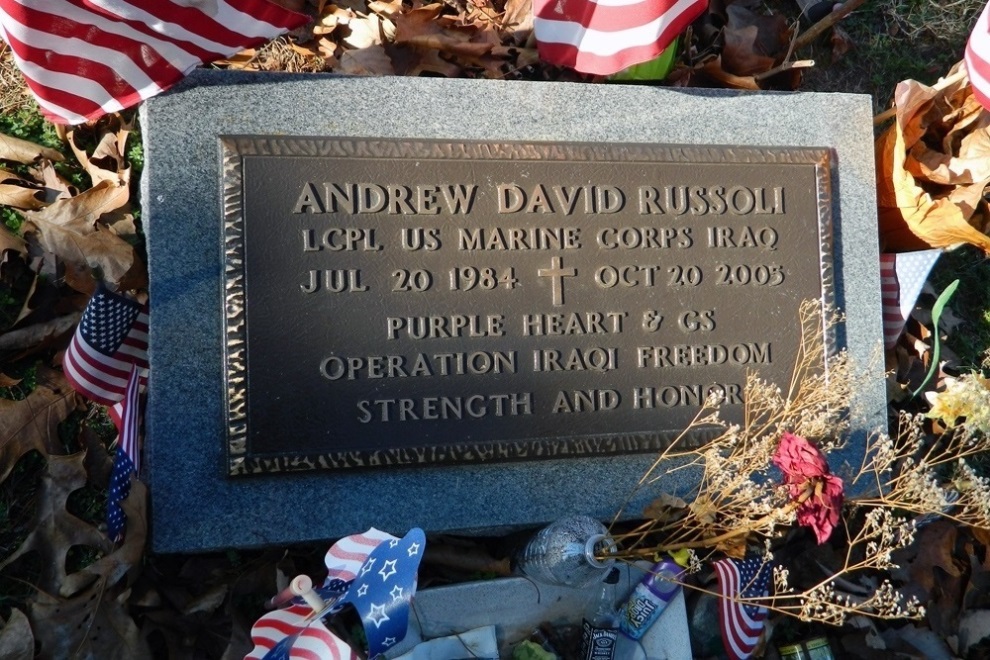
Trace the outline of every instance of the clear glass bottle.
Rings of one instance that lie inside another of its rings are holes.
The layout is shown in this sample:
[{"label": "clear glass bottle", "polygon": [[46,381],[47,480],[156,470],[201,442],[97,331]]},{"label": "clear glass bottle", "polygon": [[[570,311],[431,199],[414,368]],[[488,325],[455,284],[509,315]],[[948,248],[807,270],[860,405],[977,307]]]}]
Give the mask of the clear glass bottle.
[{"label": "clear glass bottle", "polygon": [[517,558],[517,566],[525,575],[542,584],[580,588],[604,580],[616,561],[608,556],[615,551],[615,545],[604,525],[599,521],[587,516],[574,516],[558,520],[538,532],[528,543]]}]

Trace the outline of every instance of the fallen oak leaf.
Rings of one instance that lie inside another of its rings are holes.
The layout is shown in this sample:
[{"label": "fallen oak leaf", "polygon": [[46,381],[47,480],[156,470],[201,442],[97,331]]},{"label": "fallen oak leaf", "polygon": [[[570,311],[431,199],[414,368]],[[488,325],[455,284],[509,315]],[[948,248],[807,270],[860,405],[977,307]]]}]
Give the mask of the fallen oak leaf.
[{"label": "fallen oak leaf", "polygon": [[81,318],[82,314],[78,312],[45,321],[45,322],[6,332],[0,336],[0,351],[9,351],[20,350],[36,346],[56,337],[63,335],[73,329],[78,323]]},{"label": "fallen oak leaf", "polygon": [[79,190],[73,185],[64,179],[54,168],[51,161],[47,160],[42,160],[37,168],[36,174],[47,189],[56,191],[56,199],[68,198],[79,194]]},{"label": "fallen oak leaf", "polygon": [[7,478],[19,458],[28,451],[36,450],[45,455],[55,451],[63,451],[57,431],[57,426],[82,404],[80,397],[71,387],[60,372],[48,369],[38,369],[38,384],[28,397],[20,401],[0,399],[0,482]]},{"label": "fallen oak leaf", "polygon": [[533,33],[534,24],[532,0],[507,0],[502,18],[501,29],[504,36],[509,36],[516,45],[524,45]]},{"label": "fallen oak leaf", "polygon": [[650,518],[665,523],[683,518],[687,513],[687,503],[682,498],[666,493],[662,493],[658,498],[648,504],[644,509],[643,513],[644,517]]},{"label": "fallen oak leaf", "polygon": [[118,132],[108,132],[102,135],[91,157],[86,151],[77,145],[77,129],[71,129],[66,133],[69,145],[80,164],[90,177],[94,186],[99,183],[107,181],[120,186],[128,186],[130,177],[130,167],[126,162],[124,156],[126,145],[127,129],[122,129]]},{"label": "fallen oak leaf", "polygon": [[27,251],[26,243],[23,239],[16,235],[4,226],[0,226],[0,265],[8,259],[7,251],[12,252],[17,254],[26,255]]},{"label": "fallen oak leaf", "polygon": [[42,247],[68,262],[88,265],[92,268],[100,268],[105,279],[124,288],[139,288],[144,282],[143,266],[133,247],[100,221],[101,217],[127,204],[129,195],[129,189],[106,180],[72,198],[62,199],[39,211],[24,211],[28,223],[25,228],[25,234],[35,230]]},{"label": "fallen oak leaf", "polygon": [[67,456],[49,454],[36,496],[37,505],[28,535],[16,550],[0,562],[0,570],[18,558],[30,552],[36,553],[40,559],[40,574],[35,583],[40,591],[63,596],[72,595],[63,593],[68,576],[66,572],[66,556],[73,546],[87,546],[96,548],[104,554],[111,552],[112,545],[108,538],[96,528],[70,513],[66,507],[69,495],[87,484],[87,477],[83,464],[87,453],[83,451]]},{"label": "fallen oak leaf", "polygon": [[727,72],[739,76],[754,75],[772,69],[786,56],[791,37],[791,31],[785,18],[780,15],[762,16],[740,5],[732,5],[727,8],[727,22],[724,32],[725,43],[722,53],[722,65]]},{"label": "fallen oak leaf", "polygon": [[40,658],[117,658],[140,659],[153,657],[135,622],[128,613],[128,589],[113,598],[101,584],[96,584],[72,598],[62,598],[39,591],[28,603],[30,617],[36,638],[40,644]]},{"label": "fallen oak leaf", "polygon": [[387,18],[392,18],[404,11],[402,0],[392,0],[388,2],[381,0],[373,0],[368,3],[369,10]]},{"label": "fallen oak leaf", "polygon": [[372,75],[376,76],[387,75],[395,75],[395,70],[391,60],[382,46],[374,46],[366,48],[346,51],[341,55],[337,72],[355,75]]},{"label": "fallen oak leaf", "polygon": [[0,632],[0,656],[6,660],[33,660],[35,653],[35,641],[27,615],[14,607]]},{"label": "fallen oak leaf", "polygon": [[[147,539],[147,485],[136,479],[132,479],[129,496],[120,503],[127,519],[126,533],[122,544],[112,552],[102,557],[88,566],[66,576],[62,583],[61,596],[72,596],[98,582],[102,582],[108,585],[115,585],[126,578],[128,586],[132,584],[140,570]],[[104,463],[112,463],[112,458],[107,454]]]},{"label": "fallen oak leaf", "polygon": [[59,151],[49,148],[18,138],[0,133],[0,160],[7,160],[27,164],[33,163],[41,159],[46,159],[58,162],[63,161],[64,157]]},{"label": "fallen oak leaf", "polygon": [[345,43],[356,49],[361,50],[375,46],[380,46],[383,42],[383,37],[394,31],[394,27],[390,21],[375,14],[365,17],[358,17],[350,19],[348,23],[350,34],[344,39]]},{"label": "fallen oak leaf", "polygon": [[46,197],[44,189],[37,187],[32,187],[7,184],[0,184],[0,206],[6,206],[24,210],[34,210],[42,208],[46,205]]}]

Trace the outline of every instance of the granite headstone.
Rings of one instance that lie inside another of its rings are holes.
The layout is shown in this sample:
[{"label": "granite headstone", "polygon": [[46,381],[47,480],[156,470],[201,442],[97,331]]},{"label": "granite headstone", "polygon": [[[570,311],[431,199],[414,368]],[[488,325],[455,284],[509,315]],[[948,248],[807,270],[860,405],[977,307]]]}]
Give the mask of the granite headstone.
[{"label": "granite headstone", "polygon": [[[603,85],[198,72],[174,90],[143,105],[141,117],[146,159],[142,185],[151,283],[150,378],[146,430],[155,551],[176,552],[329,539],[375,526],[386,530],[475,531],[539,524],[574,512],[609,518],[653,459],[711,391],[724,396],[732,415],[747,367],[783,383],[797,351],[797,303],[809,298],[838,306],[848,318],[833,342],[862,366],[873,364],[882,344],[869,98],[836,94],[758,94]],[[857,432],[838,458],[849,466],[860,463],[864,434],[885,421],[882,379],[852,402]],[[675,491],[693,476],[686,472],[666,484]]]}]

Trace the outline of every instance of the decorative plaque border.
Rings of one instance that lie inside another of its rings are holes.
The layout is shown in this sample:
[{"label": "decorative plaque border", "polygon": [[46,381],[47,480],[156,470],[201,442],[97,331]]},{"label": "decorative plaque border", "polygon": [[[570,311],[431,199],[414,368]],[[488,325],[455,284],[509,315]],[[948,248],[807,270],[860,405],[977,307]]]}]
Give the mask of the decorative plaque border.
[{"label": "decorative plaque border", "polygon": [[[331,452],[305,455],[255,456],[250,454],[247,421],[247,333],[245,309],[245,260],[243,198],[243,158],[253,156],[284,156],[408,160],[476,160],[715,164],[783,164],[806,165],[814,168],[818,214],[819,260],[823,311],[834,308],[834,258],[831,180],[833,161],[829,148],[672,145],[628,143],[615,144],[488,141],[257,136],[220,136],[222,172],[224,347],[227,475],[239,476],[319,469],[360,468],[379,466],[452,464],[650,452],[665,448],[680,433],[676,430],[551,438],[530,438],[456,446],[430,446],[370,451]],[[827,355],[837,351],[834,331],[824,329]],[[714,438],[716,430],[702,430],[694,436],[699,443]]]}]

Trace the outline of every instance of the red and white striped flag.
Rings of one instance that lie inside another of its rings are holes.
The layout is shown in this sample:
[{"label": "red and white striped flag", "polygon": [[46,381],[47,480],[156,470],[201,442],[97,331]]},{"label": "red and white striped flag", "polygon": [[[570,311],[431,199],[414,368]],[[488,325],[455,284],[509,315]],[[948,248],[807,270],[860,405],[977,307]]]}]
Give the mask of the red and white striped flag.
[{"label": "red and white striped flag", "polygon": [[263,616],[256,622],[251,631],[251,639],[255,646],[251,652],[245,656],[245,660],[358,660],[359,656],[346,643],[331,632],[314,614],[306,604],[293,604],[286,608],[274,611]]},{"label": "red and white striped flag", "polygon": [[148,370],[148,308],[124,296],[111,292],[101,284],[87,306],[63,359],[63,369],[68,382],[81,394],[103,405],[112,406],[124,398],[132,368],[138,367],[141,387],[146,385]]},{"label": "red and white striped flag", "polygon": [[990,3],[987,4],[978,20],[968,42],[965,54],[965,60],[974,95],[979,102],[990,111]]},{"label": "red and white striped flag", "polygon": [[130,107],[171,87],[196,66],[231,55],[246,47],[259,45],[306,22],[308,18],[265,0],[0,0],[0,35],[9,44],[15,60],[46,117],[56,123],[77,124]]},{"label": "red and white striped flag", "polygon": [[730,660],[745,660],[751,657],[762,633],[768,610],[753,602],[754,599],[768,596],[772,569],[760,556],[749,555],[743,560],[727,558],[715,562],[719,599],[719,619],[724,649]]},{"label": "red and white striped flag", "polygon": [[903,329],[915,306],[929,273],[941,254],[941,250],[932,249],[907,253],[881,253],[880,259],[881,293],[884,342],[886,348],[890,349],[895,345]]},{"label": "red and white striped flag", "polygon": [[325,582],[327,584],[334,580],[348,582],[354,579],[372,551],[383,542],[395,540],[394,536],[375,528],[370,528],[363,533],[351,535],[343,538],[336,542],[328,551],[325,557],[325,564],[328,570],[328,575]]},{"label": "red and white striped flag", "polygon": [[115,406],[119,413],[113,417],[118,429],[118,445],[114,460],[107,497],[107,523],[108,535],[115,543],[123,540],[127,519],[121,504],[129,496],[131,485],[131,475],[140,470],[139,426],[140,418],[139,369],[135,366],[130,374],[125,398]]},{"label": "red and white striped flag", "polygon": [[549,63],[569,67],[581,72],[599,75],[611,75],[633,65],[655,59],[707,8],[708,0],[533,0],[534,28],[540,58]]}]

